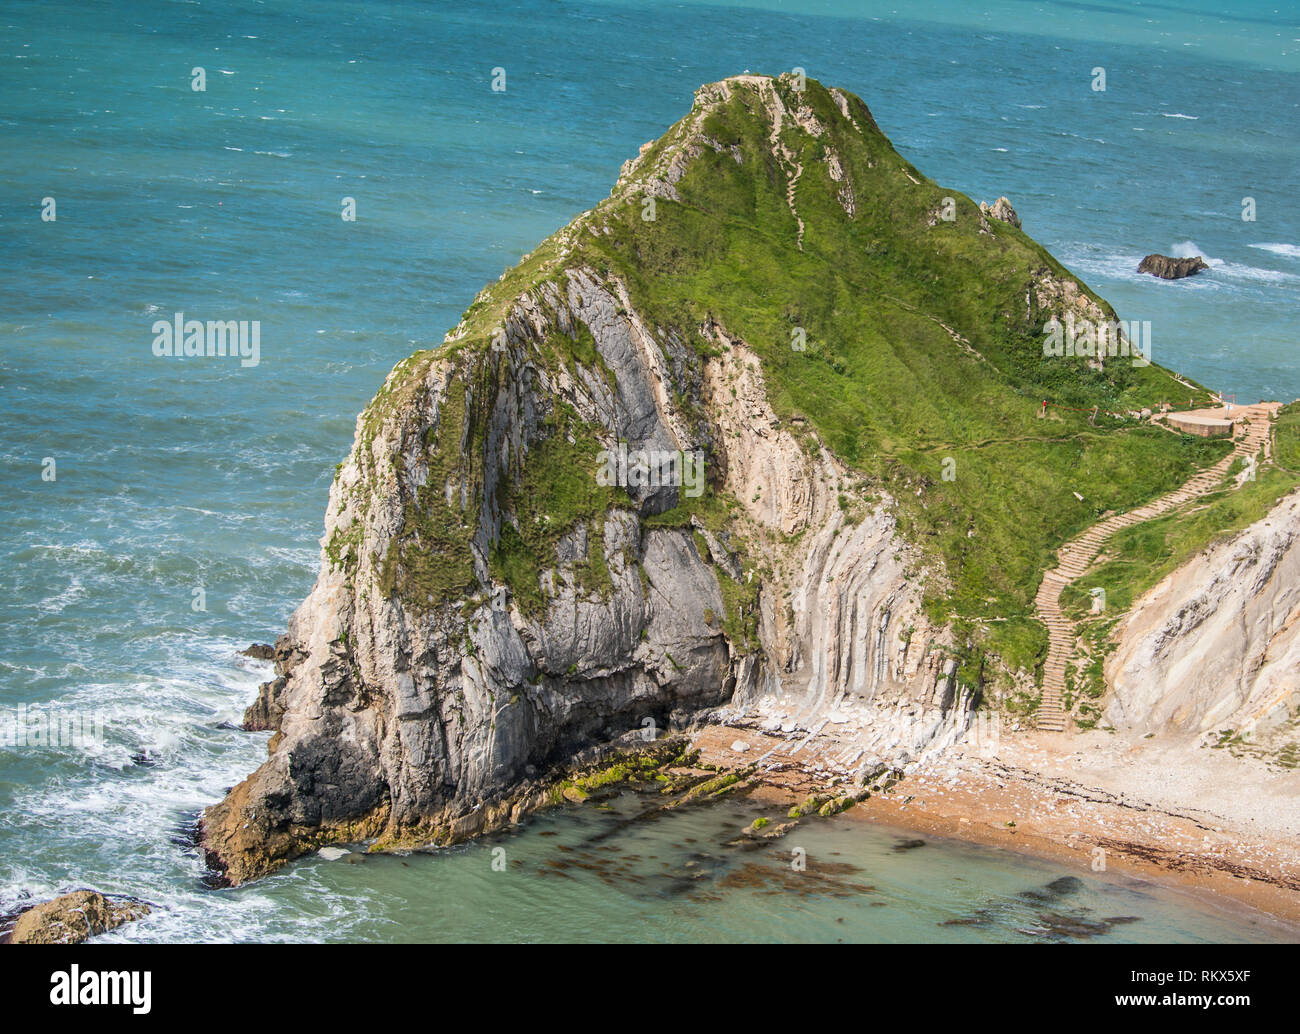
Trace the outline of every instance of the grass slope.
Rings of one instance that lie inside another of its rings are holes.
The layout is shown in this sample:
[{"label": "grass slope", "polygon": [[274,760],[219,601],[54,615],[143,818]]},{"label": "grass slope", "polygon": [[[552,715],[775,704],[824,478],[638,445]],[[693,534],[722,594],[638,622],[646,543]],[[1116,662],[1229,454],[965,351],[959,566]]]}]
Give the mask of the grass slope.
[{"label": "grass slope", "polygon": [[[1126,510],[1171,489],[1223,454],[1227,446],[1104,418],[1094,428],[1086,414],[1053,409],[1053,419],[1039,419],[1040,401],[1119,412],[1187,398],[1190,392],[1163,369],[1112,358],[1102,373],[1080,359],[1044,358],[1041,327],[1051,314],[1026,306],[1028,285],[1040,274],[1073,279],[1047,252],[1015,227],[992,222],[995,236],[982,232],[978,206],[964,195],[932,184],[896,153],[857,99],[849,99],[857,130],[825,89],[810,80],[802,98],[827,131],[817,139],[789,124],[782,136],[802,167],[794,202],[805,229],[802,251],[796,244],[797,222],[786,200],[787,170],[771,151],[763,107],[755,91],[740,88],[702,127],[724,150],[704,149],[678,185],[681,202],[658,201],[655,221],[643,221],[639,204],[609,210],[609,235],[582,239],[585,261],[627,280],[633,301],[651,322],[693,339],[695,328],[712,316],[758,351],[778,415],[805,417],[841,458],[879,480],[900,502],[900,527],[947,575],[929,587],[931,616],[968,626],[975,654],[985,642],[1013,665],[1031,667],[1045,651],[1046,633],[1031,617],[1033,595],[1056,547],[1108,510]],[[825,156],[828,145],[837,154],[856,201],[851,218],[841,207]],[[957,219],[928,225],[945,196],[957,200]],[[789,82],[776,85],[789,109],[800,102]],[[806,332],[806,351],[790,347],[795,327]],[[965,338],[978,357],[956,342],[945,326]],[[947,458],[954,480],[942,479]]]},{"label": "grass slope", "polygon": [[[474,300],[453,337],[436,352],[480,369],[494,331],[516,298],[580,265],[622,280],[646,322],[710,350],[698,329],[713,317],[761,356],[773,408],[782,419],[802,418],[843,459],[895,496],[901,531],[931,561],[926,603],[933,619],[954,622],[968,643],[962,679],[975,682],[989,650],[1013,668],[1035,669],[1046,653],[1046,632],[1033,616],[1033,596],[1056,548],[1109,510],[1125,511],[1174,488],[1226,452],[1228,446],[1088,412],[1120,412],[1210,397],[1162,369],[1115,358],[1095,370],[1083,359],[1043,357],[1043,325],[1056,312],[1039,307],[1032,286],[1044,278],[1067,283],[1113,318],[1114,312],[1017,227],[983,220],[975,202],[924,177],[894,150],[859,99],[846,94],[847,117],[829,91],[810,79],[801,95],[783,78],[773,82],[786,109],[805,107],[825,130],[814,136],[786,118],[779,141],[801,169],[793,197],[804,235],[786,199],[792,164],[774,153],[769,109],[761,86],[731,80],[729,99],[700,107],[656,142],[609,199],[548,240]],[[561,492],[547,470],[530,477],[524,470],[519,492],[531,528],[554,494],[564,502],[542,541],[503,542],[492,566],[514,585],[534,583],[541,547],[579,520],[598,521],[610,496],[583,488]],[[701,135],[708,139],[676,185],[679,201],[657,197],[653,221],[644,220],[638,174]],[[1175,541],[1147,550],[1172,562],[1258,507],[1242,498],[1236,518],[1224,508],[1186,523],[1168,517]],[[556,363],[599,365],[588,340],[553,338]],[[1276,470],[1259,496],[1273,498],[1297,477]],[[693,504],[721,524],[733,501]],[[934,220],[946,197],[956,201],[955,221]],[[535,449],[526,462],[556,466],[546,449]],[[846,183],[854,195],[851,215],[836,197]],[[1130,599],[1142,580],[1135,578],[1111,598]],[[791,348],[800,327],[806,336],[806,350]],[[1043,399],[1055,404],[1049,419],[1039,418]],[[1134,543],[1134,564],[1151,562]],[[832,178],[831,155],[842,173]]]}]

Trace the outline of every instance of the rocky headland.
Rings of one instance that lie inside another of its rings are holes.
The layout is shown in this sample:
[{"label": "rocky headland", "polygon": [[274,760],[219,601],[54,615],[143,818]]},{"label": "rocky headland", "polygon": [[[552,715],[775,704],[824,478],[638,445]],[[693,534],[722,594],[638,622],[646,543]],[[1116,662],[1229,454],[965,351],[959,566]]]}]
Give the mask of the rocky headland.
[{"label": "rocky headland", "polygon": [[[268,761],[202,815],[201,846],[227,881],[242,884],[328,843],[367,842],[374,851],[446,845],[519,820],[539,807],[584,800],[592,786],[657,777],[697,797],[779,783],[798,763],[774,755],[803,743],[822,760],[815,809],[835,812],[899,794],[945,758],[1028,733],[1041,698],[1049,636],[1034,599],[1059,547],[1110,514],[1135,511],[1233,456],[1231,442],[1192,441],[1149,419],[1172,399],[1214,404],[1203,387],[1103,350],[1045,357],[1042,326],[1051,319],[1114,320],[1114,311],[1024,233],[1009,200],[981,206],[928,180],[893,149],[860,98],[792,77],[739,76],[700,88],[688,116],[626,163],[609,198],[568,225],[479,295],[441,345],[400,362],[357,422],[355,441],[331,487],[318,580],[271,652],[276,672],[246,713],[245,728],[271,732]],[[1296,711],[1289,568],[1298,514],[1278,501],[1295,485],[1295,412],[1280,413],[1257,479],[1228,474],[1161,517],[1168,570],[1126,561],[1122,536],[1086,574],[1108,577],[1113,607],[1094,622],[1064,593],[1073,640],[1062,714],[1078,729],[1146,727],[1196,736],[1258,711],[1284,751]],[[1205,661],[1244,619],[1255,629],[1217,668]],[[613,452],[649,459],[629,477],[602,477]],[[770,740],[770,750],[721,750],[726,736]],[[651,474],[682,471],[686,457],[700,457],[703,481]],[[1225,691],[1213,674],[1239,663],[1250,674]]]}]

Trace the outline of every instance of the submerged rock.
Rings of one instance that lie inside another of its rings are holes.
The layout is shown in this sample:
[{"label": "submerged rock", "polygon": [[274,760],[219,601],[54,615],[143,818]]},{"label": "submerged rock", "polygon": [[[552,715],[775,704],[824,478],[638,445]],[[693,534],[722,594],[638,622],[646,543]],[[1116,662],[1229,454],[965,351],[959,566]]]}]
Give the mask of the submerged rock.
[{"label": "submerged rock", "polygon": [[1062,876],[1048,883],[1045,889],[1055,896],[1064,896],[1076,893],[1083,889],[1084,884],[1079,878],[1072,876]]}]

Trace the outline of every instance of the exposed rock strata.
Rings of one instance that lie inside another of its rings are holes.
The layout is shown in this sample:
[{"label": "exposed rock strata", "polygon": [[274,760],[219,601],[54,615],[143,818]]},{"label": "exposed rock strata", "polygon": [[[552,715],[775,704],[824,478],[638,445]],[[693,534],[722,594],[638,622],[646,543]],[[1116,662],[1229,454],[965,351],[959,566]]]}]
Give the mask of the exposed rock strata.
[{"label": "exposed rock strata", "polygon": [[[507,346],[469,361],[489,368],[468,373],[451,359],[430,359],[414,393],[373,428],[359,420],[357,444],[332,487],[320,577],[277,651],[279,678],[266,686],[245,722],[277,731],[270,760],[204,817],[204,846],[234,883],[259,875],[318,842],[382,837],[387,843],[444,842],[511,819],[518,811],[517,786],[588,745],[726,701],[740,680],[757,678],[757,664],[738,654],[708,617],[726,610],[711,562],[699,554],[690,528],[650,528],[642,520],[675,505],[677,488],[636,489],[636,509],[611,509],[599,528],[584,522],[559,539],[547,580],[551,591],[543,614],[529,614],[493,579],[488,558],[509,514],[500,507],[511,475],[510,459],[543,439],[545,416],[564,403],[629,447],[679,450],[696,448],[680,415],[669,408],[670,392],[690,393],[689,378],[674,377],[673,348],[654,340],[615,288],[586,270],[571,270],[564,294],[551,286],[538,297],[521,298],[506,323]],[[431,470],[425,444],[431,434],[466,436],[466,428],[441,426],[453,380],[485,372],[499,387],[495,398],[477,400],[487,410],[480,483],[450,482],[436,489],[479,516],[469,546],[472,582],[465,593],[429,603],[402,592],[384,595],[385,563]],[[578,322],[591,335],[609,378],[579,364],[555,373],[534,360],[549,334],[573,332]],[[610,581],[604,594],[584,590],[578,573],[593,549],[599,550]],[[330,559],[330,544],[342,540],[357,562],[352,572]],[[594,471],[569,471],[573,478],[594,477]]]},{"label": "exposed rock strata", "polygon": [[1300,668],[1300,494],[1284,498],[1264,519],[1212,547],[1164,579],[1136,603],[1118,630],[1119,645],[1106,664],[1107,679],[1114,690],[1105,716],[1115,725],[1142,731],[1196,734],[1229,729],[1265,737],[1290,725],[1300,712],[1296,673]]},{"label": "exposed rock strata", "polygon": [[[917,555],[900,540],[885,500],[869,511],[848,513],[838,501],[861,486],[851,471],[813,438],[800,442],[770,409],[757,355],[716,325],[708,330],[722,347],[706,369],[705,400],[716,420],[726,458],[725,488],[745,505],[748,535],[774,563],[761,598],[765,680],[743,684],[734,702],[737,709],[755,708],[760,719],[803,729],[826,724],[827,715],[852,706],[873,712],[876,732],[894,722],[900,727],[874,744],[873,758],[925,748],[950,714],[964,731],[973,701],[957,686],[948,630],[931,626],[921,608]],[[928,711],[943,719],[918,735]]]},{"label": "exposed rock strata", "polygon": [[[358,422],[355,443],[331,487],[318,580],[275,649],[276,673],[245,716],[246,728],[272,731],[268,761],[202,817],[202,843],[212,863],[235,884],[268,873],[291,858],[329,842],[373,840],[382,848],[445,844],[515,820],[544,803],[570,763],[593,745],[678,726],[722,705],[762,708],[765,719],[812,732],[846,709],[869,723],[874,755],[901,758],[962,733],[974,700],[958,675],[957,646],[947,628],[930,626],[920,604],[922,563],[897,535],[892,498],[863,484],[797,419],[782,423],[770,408],[755,352],[716,320],[664,332],[640,306],[630,283],[573,257],[579,239],[610,233],[609,206],[672,200],[694,161],[759,169],[789,210],[774,225],[791,248],[801,247],[812,211],[861,218],[861,172],[885,156],[879,137],[837,144],[836,119],[878,133],[865,104],[838,91],[816,111],[789,81],[745,76],[700,88],[690,115],[627,164],[609,199],[555,235],[529,284],[513,300],[481,294],[438,352],[419,353],[399,365]],[[532,534],[551,517],[525,506],[538,455],[566,454],[551,478],[587,484],[586,447],[703,452],[720,520],[672,517],[682,497],[674,486],[632,486],[602,509],[557,522],[555,534]],[[1033,273],[1025,304],[1096,307],[1077,283],[1044,269]],[[748,110],[764,141],[743,151],[711,129],[710,114],[728,101]],[[519,580],[520,553],[504,547],[525,534],[542,545],[522,559],[540,568],[540,578]],[[476,317],[490,303],[501,322],[486,347]],[[920,179],[899,163],[900,190],[923,187]],[[705,356],[693,332],[718,346]]]},{"label": "exposed rock strata", "polygon": [[[452,360],[430,360],[415,394],[371,433],[362,415],[356,446],[332,487],[320,577],[276,648],[277,673],[246,716],[246,727],[276,729],[270,760],[204,816],[203,842],[212,862],[236,884],[264,874],[296,855],[327,842],[377,839],[387,847],[451,842],[518,819],[545,801],[545,777],[592,743],[683,722],[702,709],[783,691],[798,698],[809,716],[843,697],[914,699],[945,712],[956,703],[941,630],[928,628],[907,575],[907,555],[883,506],[853,524],[835,500],[851,476],[829,453],[782,430],[766,401],[756,357],[738,340],[698,372],[645,327],[620,285],[602,284],[591,270],[570,270],[566,289],[520,300],[507,322],[507,349],[486,359],[503,386],[489,414],[481,485],[445,485],[446,493],[478,492],[481,516],[470,545],[477,588],[463,601],[426,612],[411,600],[374,591],[409,500],[431,474],[420,446],[431,432],[463,434],[440,425],[454,368]],[[577,573],[596,529],[581,524],[557,543],[545,613],[530,615],[493,580],[487,558],[506,514],[493,504],[504,492],[510,457],[537,442],[545,412],[560,399],[631,446],[690,450],[689,423],[671,400],[700,393],[719,440],[709,443],[716,474],[745,506],[755,536],[771,532],[770,555],[784,558],[756,594],[758,643],[740,650],[717,627],[727,608],[718,571],[739,584],[758,575],[724,539],[702,527],[648,528],[644,519],[675,504],[675,489],[646,490],[637,509],[611,509],[597,542],[610,578],[607,595],[584,592]],[[572,331],[579,322],[591,336],[613,384],[582,366],[557,377],[529,359],[549,333]],[[358,566],[350,575],[330,559],[330,542],[351,541]],[[782,549],[778,538],[803,532],[798,550]]]}]

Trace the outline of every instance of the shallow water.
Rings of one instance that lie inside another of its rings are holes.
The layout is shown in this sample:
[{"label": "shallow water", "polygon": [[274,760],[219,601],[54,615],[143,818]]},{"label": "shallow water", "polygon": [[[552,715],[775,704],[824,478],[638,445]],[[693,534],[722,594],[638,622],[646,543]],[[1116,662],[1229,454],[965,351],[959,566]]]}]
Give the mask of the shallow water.
[{"label": "shallow water", "polygon": [[403,856],[346,855],[328,862],[318,854],[252,889],[204,893],[201,918],[188,908],[120,930],[115,939],[143,941],[189,936],[221,938],[253,925],[259,939],[407,942],[508,941],[724,942],[829,940],[851,942],[1244,942],[1293,939],[1297,935],[1262,917],[1245,917],[1130,878],[1105,879],[1066,873],[1058,867],[952,841],[919,839],[913,834],[843,818],[807,821],[779,840],[748,841],[739,832],[761,814],[779,822],[781,812],[736,800],[658,814],[655,797],[627,791],[537,817],[515,830],[459,847]]},{"label": "shallow water", "polygon": [[[1161,5],[921,3],[900,20],[888,5],[818,4],[811,15],[729,6],[598,3],[424,4],[386,0],[240,7],[116,0],[86,7],[53,1],[7,8],[0,22],[0,509],[0,722],[22,703],[107,722],[104,742],[91,748],[0,747],[0,907],[82,885],[140,895],[166,907],[153,929],[205,939],[317,937],[327,915],[330,937],[440,930],[438,887],[463,865],[470,899],[477,847],[435,858],[304,864],[267,884],[225,897],[199,889],[200,865],[173,842],[176,829],[265,758],[264,739],[233,728],[268,668],[236,657],[250,640],[273,641],[313,580],[330,477],[349,446],[356,416],[396,360],[441,339],[481,286],[610,189],[622,161],[688,111],[695,86],[747,68],[775,72],[795,66],[862,95],[901,151],[936,180],[987,201],[1008,193],[1031,232],[1132,319],[1151,319],[1156,359],[1245,400],[1298,396],[1296,295],[1300,284],[1300,211],[1293,202],[1300,116],[1300,30],[1266,3],[1181,18]],[[512,918],[488,899],[447,927],[461,937],[504,936],[514,920],[539,937],[575,936],[576,920],[636,906],[586,874],[572,889],[561,877],[530,884],[588,900],[591,908],[527,909]],[[261,364],[155,359],[151,323],[180,311],[198,318],[261,320]],[[1170,285],[1133,272],[1144,252],[1196,246],[1220,264],[1196,280]],[[725,899],[664,905],[658,937],[725,927]],[[950,894],[966,860],[953,855],[909,894]],[[839,936],[837,916],[814,909],[794,922],[800,937]],[[871,851],[871,833],[852,828],[837,851]],[[1024,890],[1023,861],[1006,859],[1002,878]],[[1000,927],[947,928],[945,936],[994,937]],[[1087,86],[1097,64],[1110,72],[1105,95]],[[358,222],[339,220],[341,197],[357,198]],[[192,67],[207,68],[207,92],[189,90]],[[508,70],[506,94],[488,89],[495,66]],[[1257,198],[1257,222],[1238,217],[1245,194]],[[43,197],[57,199],[57,222],[39,220]],[[44,458],[57,460],[57,481],[41,480]]]}]

